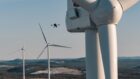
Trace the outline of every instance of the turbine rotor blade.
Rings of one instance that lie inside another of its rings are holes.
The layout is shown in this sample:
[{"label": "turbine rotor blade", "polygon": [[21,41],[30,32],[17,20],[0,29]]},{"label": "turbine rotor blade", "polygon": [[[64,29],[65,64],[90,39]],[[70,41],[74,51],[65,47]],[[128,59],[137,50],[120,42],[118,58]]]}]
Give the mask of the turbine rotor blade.
[{"label": "turbine rotor blade", "polygon": [[138,3],[140,0],[118,0],[122,6],[123,10],[125,11],[129,9],[131,7]]},{"label": "turbine rotor blade", "polygon": [[41,52],[37,57],[38,60],[44,52],[45,50],[48,46],[49,45],[46,45]]},{"label": "turbine rotor blade", "polygon": [[47,43],[48,43],[44,33],[42,27],[40,23],[38,24],[40,28],[44,39],[47,45]]},{"label": "turbine rotor blade", "polygon": [[53,44],[49,44],[48,46],[58,47],[65,48],[72,48],[70,47],[61,45]]},{"label": "turbine rotor blade", "polygon": [[100,43],[102,56],[104,65],[105,74],[106,78],[104,79],[118,79],[118,74],[117,59],[117,40],[116,29],[116,25],[114,24],[109,24],[107,25],[103,25],[99,26],[99,31]]},{"label": "turbine rotor blade", "polygon": [[91,29],[87,29],[89,30],[86,30],[85,35],[86,49],[86,60],[85,58],[86,62],[86,73],[87,79],[105,79],[104,71],[104,67],[103,63],[102,56],[100,48],[99,38],[99,34],[97,30],[93,29],[95,30]]}]

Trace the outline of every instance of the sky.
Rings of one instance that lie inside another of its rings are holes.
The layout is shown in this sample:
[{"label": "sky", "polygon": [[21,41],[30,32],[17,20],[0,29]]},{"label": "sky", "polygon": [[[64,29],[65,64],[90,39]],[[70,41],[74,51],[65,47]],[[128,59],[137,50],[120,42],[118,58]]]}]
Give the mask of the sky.
[{"label": "sky", "polygon": [[[8,60],[12,59],[21,58],[21,52],[20,50],[23,46],[25,49],[26,59],[35,59],[44,47],[46,45],[39,28],[38,23],[41,23],[46,36],[49,43],[53,43],[73,47],[70,49],[58,48],[50,47],[51,58],[76,58],[85,57],[85,34],[83,33],[71,33],[67,32],[65,22],[65,18],[67,5],[66,0],[0,0],[0,52],[0,60]],[[140,10],[138,10],[140,7],[140,3],[129,10],[125,12],[120,22],[117,27],[118,41],[118,55],[121,56],[140,56],[140,30],[139,32],[140,26]],[[61,25],[57,28],[52,28],[50,25],[54,23],[58,23]],[[47,58],[46,52],[40,57],[43,58]]]}]

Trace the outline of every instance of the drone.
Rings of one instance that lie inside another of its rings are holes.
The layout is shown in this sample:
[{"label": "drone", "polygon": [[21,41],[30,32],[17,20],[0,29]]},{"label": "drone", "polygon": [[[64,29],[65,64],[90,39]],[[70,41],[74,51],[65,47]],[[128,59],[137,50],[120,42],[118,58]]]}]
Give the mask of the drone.
[{"label": "drone", "polygon": [[53,24],[50,25],[54,28],[58,28],[56,27],[60,26],[60,24],[55,23]]}]

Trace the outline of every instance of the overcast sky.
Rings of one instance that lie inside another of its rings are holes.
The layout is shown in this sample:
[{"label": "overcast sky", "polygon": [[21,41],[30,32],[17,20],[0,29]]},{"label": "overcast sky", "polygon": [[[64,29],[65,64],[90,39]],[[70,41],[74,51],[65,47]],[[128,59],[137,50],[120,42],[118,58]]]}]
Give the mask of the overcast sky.
[{"label": "overcast sky", "polygon": [[[45,45],[45,43],[42,36],[39,28],[38,25],[39,21],[42,24],[44,32],[45,32],[48,42],[72,47],[72,49],[54,48],[50,48],[51,57],[54,58],[75,58],[84,57],[85,55],[85,38],[84,33],[71,33],[67,32],[65,25],[66,5],[66,0],[0,0],[0,60],[10,59],[21,58],[21,54],[19,50],[20,48],[24,46],[27,60],[28,59],[35,59]],[[123,17],[117,28],[118,34],[118,40],[119,56],[140,56],[140,8],[140,4],[138,4],[126,12],[125,12]],[[58,23],[62,25],[57,28],[52,28],[50,25],[54,23]],[[40,58],[46,58],[46,54],[45,54]]]}]

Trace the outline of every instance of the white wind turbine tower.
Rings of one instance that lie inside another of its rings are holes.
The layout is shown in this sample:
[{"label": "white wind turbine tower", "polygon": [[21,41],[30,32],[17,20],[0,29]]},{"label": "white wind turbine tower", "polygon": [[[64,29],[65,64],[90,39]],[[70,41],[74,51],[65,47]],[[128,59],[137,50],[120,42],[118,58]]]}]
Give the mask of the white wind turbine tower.
[{"label": "white wind turbine tower", "polygon": [[25,56],[24,51],[24,47],[21,48],[22,58],[22,63],[23,67],[22,65],[23,71],[23,79],[27,78],[25,76]]},{"label": "white wind turbine tower", "polygon": [[86,61],[87,79],[118,79],[117,54],[117,38],[116,27],[120,20],[124,12],[134,5],[140,1],[140,0],[67,0],[68,2],[68,8],[66,18],[67,30],[71,32],[85,32],[86,34]]},{"label": "white wind turbine tower", "polygon": [[[25,51],[24,47],[21,48],[11,53],[12,55],[15,53],[20,53],[21,54],[22,66],[22,79],[25,79],[26,78],[26,74],[24,73],[26,73],[25,68]],[[6,54],[9,55],[10,53]]]},{"label": "white wind turbine tower", "polygon": [[46,45],[38,56],[37,59],[39,59],[42,54],[43,54],[46,49],[47,49],[47,53],[48,65],[48,79],[50,79],[51,75],[50,68],[50,57],[49,48],[50,46],[55,47],[67,48],[71,48],[72,47],[63,46],[61,45],[48,43],[48,42],[45,35],[41,26],[41,24],[39,24],[39,26],[41,30],[44,40],[46,44]]}]

